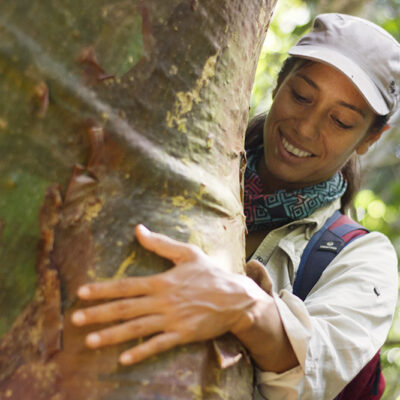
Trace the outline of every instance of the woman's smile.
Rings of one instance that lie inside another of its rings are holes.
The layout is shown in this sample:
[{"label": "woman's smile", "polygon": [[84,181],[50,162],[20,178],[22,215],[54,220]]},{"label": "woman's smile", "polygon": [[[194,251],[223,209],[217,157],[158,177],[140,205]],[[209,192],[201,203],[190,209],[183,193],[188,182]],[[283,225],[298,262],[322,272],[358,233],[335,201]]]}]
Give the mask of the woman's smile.
[{"label": "woman's smile", "polygon": [[291,160],[296,161],[297,158],[300,162],[303,159],[312,157],[314,153],[307,151],[303,148],[295,143],[290,139],[285,137],[279,128],[278,130],[278,137],[280,140],[281,148],[281,152],[283,152],[283,156]]},{"label": "woman's smile", "polygon": [[282,144],[286,151],[295,156],[299,158],[307,158],[312,156],[312,153],[307,152],[300,149],[296,147],[291,144],[283,137],[281,137]]}]

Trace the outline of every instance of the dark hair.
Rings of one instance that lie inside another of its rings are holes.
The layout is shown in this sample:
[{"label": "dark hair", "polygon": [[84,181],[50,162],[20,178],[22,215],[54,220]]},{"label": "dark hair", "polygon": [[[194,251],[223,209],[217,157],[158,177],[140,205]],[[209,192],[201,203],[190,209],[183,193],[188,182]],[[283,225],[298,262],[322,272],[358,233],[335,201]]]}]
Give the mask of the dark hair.
[{"label": "dark hair", "polygon": [[[348,184],[345,192],[341,199],[341,211],[344,212],[352,207],[352,201],[355,195],[358,191],[360,187],[360,169],[358,156],[355,153],[346,163],[341,170]],[[263,131],[267,113],[263,113],[256,116],[250,120],[245,135],[245,150],[257,147],[263,143]],[[273,91],[273,97],[285,79],[294,68],[299,68],[307,64],[312,63],[312,61],[294,57],[288,57],[284,63],[278,75],[276,86]],[[388,121],[388,116],[377,115],[375,119],[367,133],[367,135],[372,135],[384,128]]]}]

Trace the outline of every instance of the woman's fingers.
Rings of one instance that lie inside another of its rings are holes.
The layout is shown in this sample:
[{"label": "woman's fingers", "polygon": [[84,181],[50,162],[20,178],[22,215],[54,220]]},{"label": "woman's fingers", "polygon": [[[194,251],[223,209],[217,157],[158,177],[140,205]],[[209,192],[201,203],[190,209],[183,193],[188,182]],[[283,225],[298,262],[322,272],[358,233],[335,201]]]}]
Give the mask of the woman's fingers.
[{"label": "woman's fingers", "polygon": [[120,363],[124,365],[128,365],[140,362],[147,358],[159,353],[166,351],[180,344],[184,344],[180,340],[179,334],[175,332],[169,332],[157,335],[147,340],[143,343],[134,347],[131,349],[122,353],[119,359]]},{"label": "woman's fingers", "polygon": [[91,300],[113,298],[117,298],[139,296],[148,294],[154,287],[153,277],[133,277],[119,280],[87,284],[80,287],[77,293],[80,298],[86,300]]},{"label": "woman's fingers", "polygon": [[72,322],[76,325],[80,326],[98,323],[105,323],[120,320],[125,320],[134,318],[148,314],[159,308],[160,304],[152,298],[146,296],[137,298],[119,300],[75,311],[72,315]]},{"label": "woman's fingers", "polygon": [[162,329],[162,324],[163,318],[159,315],[152,315],[139,318],[108,328],[89,334],[86,338],[86,343],[88,347],[94,348],[121,343],[160,332]]},{"label": "woman's fingers", "polygon": [[[157,275],[148,277],[137,277],[127,278],[115,281],[111,281],[88,284],[84,285],[79,288],[77,293],[80,298],[86,300],[91,300],[140,296],[152,293],[157,285]],[[136,226],[136,235],[141,245],[148,250],[168,259],[172,260],[175,264],[192,260],[199,254],[195,247],[189,244],[175,240],[159,233],[154,233],[150,231],[142,225]]]},{"label": "woman's fingers", "polygon": [[[157,335],[123,353],[120,359],[121,363],[128,365],[141,361],[153,355],[169,349],[183,342],[182,335],[175,331],[173,327],[167,328],[165,318],[177,312],[172,306],[167,309],[163,306],[168,302],[169,296],[175,289],[179,291],[182,284],[182,275],[174,276],[172,272],[181,270],[175,267],[173,270],[147,277],[137,277],[127,278],[117,281],[111,281],[87,284],[78,289],[78,296],[83,300],[118,299],[115,301],[79,310],[73,313],[72,322],[79,326],[98,323],[107,323],[119,320],[129,320],[129,321],[91,333],[86,337],[86,343],[89,347],[94,348],[120,343],[144,336]],[[201,265],[202,252],[195,246],[172,239],[164,235],[151,232],[139,224],[136,228],[136,234],[139,242],[146,249],[171,260],[176,264],[183,264],[197,260]],[[188,267],[182,270],[188,271]]]},{"label": "woman's fingers", "polygon": [[194,259],[197,255],[195,247],[189,244],[175,240],[162,234],[152,232],[142,225],[138,225],[135,229],[136,235],[141,245],[148,250],[153,252],[162,257],[167,258],[174,262],[176,264],[180,262],[186,262]]},{"label": "woman's fingers", "polygon": [[246,275],[252,279],[263,289],[269,294],[272,295],[273,284],[263,264],[256,260],[251,260],[246,264],[245,269]]}]

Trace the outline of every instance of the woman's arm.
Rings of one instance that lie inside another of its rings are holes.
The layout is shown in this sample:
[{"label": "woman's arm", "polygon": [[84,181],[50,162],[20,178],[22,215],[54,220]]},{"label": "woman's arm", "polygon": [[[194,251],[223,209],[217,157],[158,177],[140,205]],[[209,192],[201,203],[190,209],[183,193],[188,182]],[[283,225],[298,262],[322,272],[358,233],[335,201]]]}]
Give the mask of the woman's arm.
[{"label": "woman's arm", "polygon": [[77,326],[118,321],[115,325],[90,334],[86,338],[87,344],[91,349],[123,342],[151,335],[152,337],[121,354],[120,363],[127,365],[139,362],[153,355],[182,344],[215,338],[229,331],[236,335],[248,350],[261,370],[281,372],[291,368],[298,363],[283,327],[273,297],[263,290],[251,279],[245,276],[228,272],[219,267],[215,261],[195,246],[177,241],[160,234],[150,232],[142,226],[137,226],[136,231],[137,238],[143,247],[173,261],[175,267],[163,273],[147,277],[127,278],[123,280],[89,284],[78,289],[78,296],[85,300],[107,299],[112,301],[92,307],[76,311],[71,318]]}]

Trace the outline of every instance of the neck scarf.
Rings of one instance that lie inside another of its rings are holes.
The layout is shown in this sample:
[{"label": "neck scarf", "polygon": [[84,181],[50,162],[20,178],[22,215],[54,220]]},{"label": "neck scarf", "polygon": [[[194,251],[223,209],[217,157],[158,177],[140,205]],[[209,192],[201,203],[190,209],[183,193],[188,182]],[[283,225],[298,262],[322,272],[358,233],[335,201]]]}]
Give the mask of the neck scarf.
[{"label": "neck scarf", "polygon": [[247,164],[245,172],[244,203],[244,210],[248,232],[271,228],[276,226],[281,225],[310,216],[316,210],[332,202],[343,195],[347,189],[347,184],[341,172],[337,172],[333,177],[325,181],[311,186],[290,191],[283,189],[277,191],[271,194],[264,194],[261,180],[256,169],[258,162],[263,154],[264,150],[262,146],[247,151]]}]

